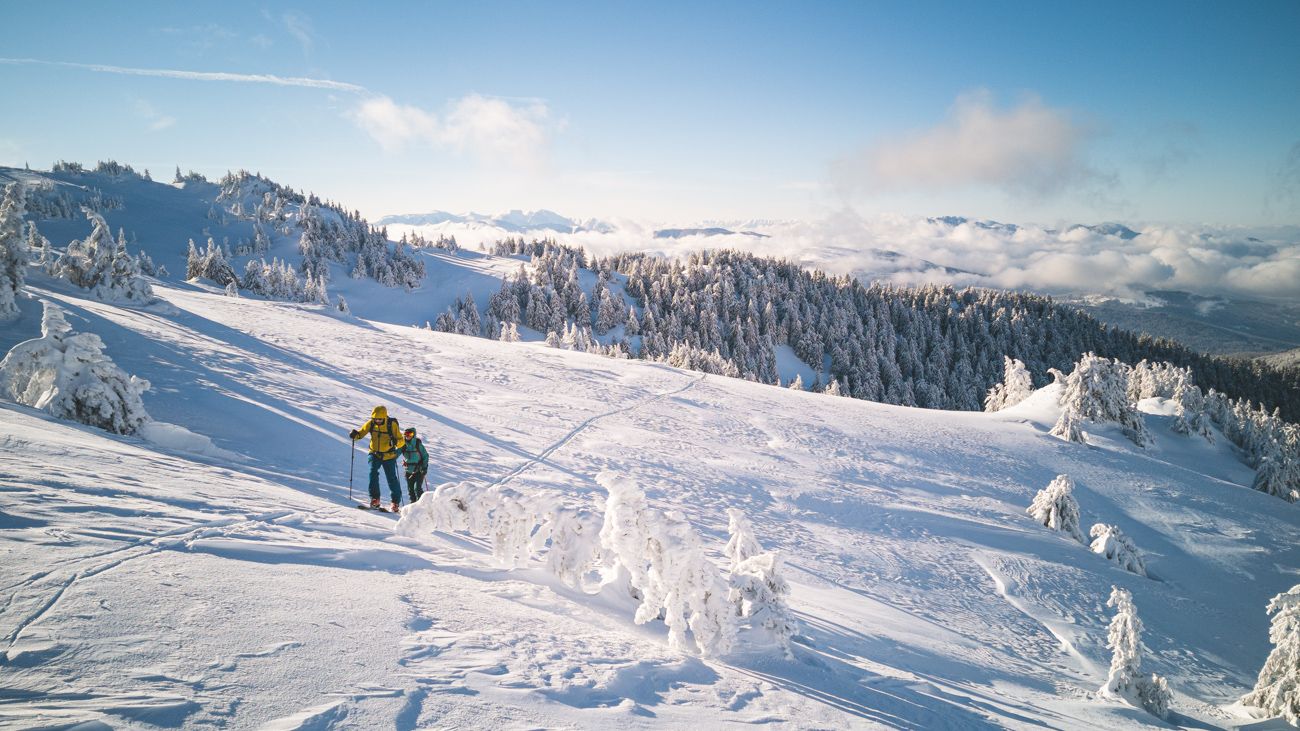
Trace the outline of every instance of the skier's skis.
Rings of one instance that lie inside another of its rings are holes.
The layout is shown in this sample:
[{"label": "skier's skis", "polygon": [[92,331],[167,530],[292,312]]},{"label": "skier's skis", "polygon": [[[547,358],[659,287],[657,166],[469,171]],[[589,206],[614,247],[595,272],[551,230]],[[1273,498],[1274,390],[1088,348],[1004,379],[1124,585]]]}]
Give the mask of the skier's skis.
[{"label": "skier's skis", "polygon": [[386,513],[392,512],[388,509],[383,507],[373,507],[367,504],[358,504],[356,507],[363,510],[368,510]]}]

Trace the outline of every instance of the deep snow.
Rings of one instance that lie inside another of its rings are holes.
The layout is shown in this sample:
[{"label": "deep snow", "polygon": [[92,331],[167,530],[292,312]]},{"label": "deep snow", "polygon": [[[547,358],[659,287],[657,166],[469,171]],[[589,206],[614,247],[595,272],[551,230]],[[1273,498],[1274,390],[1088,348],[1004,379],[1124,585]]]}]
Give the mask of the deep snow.
[{"label": "deep snow", "polygon": [[[1110,428],[1089,429],[1090,445],[1066,443],[1047,434],[1059,414],[1055,385],[996,415],[918,410],[795,391],[640,362],[413,329],[470,285],[488,290],[519,262],[464,253],[433,253],[424,289],[408,294],[334,273],[357,318],[327,307],[221,296],[214,288],[161,279],[154,291],[174,308],[131,309],[87,299],[84,292],[34,273],[20,320],[0,324],[0,352],[39,334],[42,297],[66,310],[73,330],[96,333],[121,369],[152,382],[144,402],[156,422],[142,438],[116,436],[0,400],[0,635],[0,727],[109,728],[709,728],[759,724],[788,728],[1105,728],[1168,727],[1141,710],[1096,697],[1110,662],[1105,640],[1112,584],[1129,590],[1146,628],[1143,670],[1167,677],[1174,696],[1169,724],[1186,728],[1281,728],[1280,721],[1256,722],[1231,704],[1250,687],[1269,650],[1266,601],[1300,581],[1297,507],[1247,488],[1254,476],[1227,441],[1174,434],[1164,403],[1143,402],[1156,443],[1144,451]],[[730,507],[744,510],[764,548],[781,550],[800,629],[792,660],[750,639],[720,661],[670,650],[663,623],[633,624],[635,600],[610,586],[596,595],[565,587],[536,561],[523,570],[497,567],[483,539],[461,534],[398,538],[393,517],[354,509],[365,492],[361,449],[350,500],[348,433],[379,403],[424,437],[432,458],[431,483],[462,480],[564,499],[599,512],[605,494],[594,476],[610,468],[637,480],[656,509],[682,511],[721,568]],[[1126,572],[1068,536],[1041,527],[1025,512],[1035,493],[1061,473],[1072,476],[1085,530],[1097,521],[1117,526],[1144,552],[1149,579]],[[106,216],[115,229],[130,213],[154,261],[182,273],[184,245],[164,217],[152,224],[140,197]],[[58,247],[90,229],[84,220],[39,223]]]}]

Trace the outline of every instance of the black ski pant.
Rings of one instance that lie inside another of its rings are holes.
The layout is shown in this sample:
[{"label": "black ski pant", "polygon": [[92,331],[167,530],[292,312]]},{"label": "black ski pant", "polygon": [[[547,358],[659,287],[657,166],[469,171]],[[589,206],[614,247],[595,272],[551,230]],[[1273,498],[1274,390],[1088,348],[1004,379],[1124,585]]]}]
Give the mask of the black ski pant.
[{"label": "black ski pant", "polygon": [[424,492],[424,482],[426,471],[419,471],[406,474],[408,496],[412,504],[418,501]]}]

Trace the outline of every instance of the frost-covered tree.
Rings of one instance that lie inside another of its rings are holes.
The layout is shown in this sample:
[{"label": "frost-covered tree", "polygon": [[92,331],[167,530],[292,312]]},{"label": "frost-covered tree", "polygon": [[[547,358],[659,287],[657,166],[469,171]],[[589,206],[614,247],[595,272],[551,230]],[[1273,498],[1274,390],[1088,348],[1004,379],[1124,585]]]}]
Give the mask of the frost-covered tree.
[{"label": "frost-covered tree", "polygon": [[1141,552],[1127,535],[1122,533],[1118,527],[1099,523],[1091,527],[1090,534],[1093,538],[1090,548],[1093,552],[1119,564],[1121,568],[1144,577],[1147,576],[1144,560]]},{"label": "frost-covered tree", "polygon": [[32,221],[27,224],[27,236],[26,240],[28,260],[30,264],[38,265],[43,267],[53,259],[53,255],[50,243],[44,236],[39,233],[36,222]]},{"label": "frost-covered tree", "polygon": [[829,383],[822,392],[827,395],[836,396],[844,396],[845,393],[839,381],[832,378]]},{"label": "frost-covered tree", "polygon": [[1072,494],[1074,482],[1068,475],[1063,474],[1057,476],[1048,486],[1037,493],[1027,512],[1039,523],[1054,530],[1068,534],[1081,543],[1087,543],[1080,526],[1080,506]]},{"label": "frost-covered tree", "polygon": [[198,249],[191,238],[187,255],[187,280],[192,280],[199,277],[205,277],[223,287],[237,278],[233,268],[230,264],[223,248],[217,244],[209,237],[205,249]]},{"label": "frost-covered tree", "polygon": [[27,266],[29,261],[28,247],[22,236],[23,231],[26,193],[23,183],[15,182],[6,186],[3,198],[0,202],[0,320],[12,319],[19,314],[16,298],[24,286]]},{"label": "frost-covered tree", "polygon": [[42,323],[42,337],[15,345],[0,364],[0,390],[18,402],[46,411],[56,418],[74,421],[120,434],[136,434],[150,419],[140,395],[149,389],[149,382],[125,373],[103,354],[103,341],[94,333],[74,333],[60,308],[45,301]]},{"label": "frost-covered tree", "polygon": [[83,240],[75,240],[70,243],[65,254],[46,269],[51,273],[68,279],[72,284],[89,289],[92,297],[102,301],[126,304],[145,305],[156,301],[152,287],[140,271],[139,262],[128,253],[124,233],[120,232],[118,240],[114,241],[108,226],[102,216],[89,209],[83,209],[93,225],[92,234]]},{"label": "frost-covered tree", "polygon": [[548,570],[568,586],[576,588],[583,586],[585,577],[598,566],[601,548],[600,537],[601,521],[590,513],[564,508],[555,508],[551,512],[538,535],[550,540],[546,561]]},{"label": "frost-covered tree", "polygon": [[351,314],[350,308],[345,300],[342,295],[338,295],[337,300],[337,309],[342,313],[347,314]]},{"label": "frost-covered tree", "polygon": [[789,383],[787,387],[792,390],[796,390],[800,391],[805,390],[801,375],[797,374]]},{"label": "frost-covered tree", "polygon": [[499,340],[503,342],[519,342],[520,338],[516,324],[512,322],[502,324],[500,333]]},{"label": "frost-covered tree", "polygon": [[1107,604],[1117,610],[1108,627],[1108,646],[1113,652],[1108,679],[1100,690],[1103,695],[1124,700],[1131,704],[1142,708],[1162,719],[1167,717],[1171,696],[1164,678],[1154,674],[1147,676],[1140,671],[1144,647],[1141,642],[1143,625],[1135,610],[1130,592],[1113,586],[1112,594]]},{"label": "frost-covered tree", "polygon": [[234,298],[239,298],[239,289],[237,283],[232,280],[227,286],[225,290],[225,295]]},{"label": "frost-covered tree", "polygon": [[[273,258],[271,264],[259,259],[250,260],[246,265],[241,284],[244,290],[250,293],[270,299],[277,299],[301,302],[318,302],[322,304],[328,304],[324,283],[318,280],[309,282],[307,286],[301,281],[296,271],[286,263]],[[312,291],[308,292],[308,285]]]},{"label": "frost-covered tree", "polygon": [[1128,367],[1121,362],[1088,353],[1083,356],[1067,379],[1061,399],[1062,413],[1051,434],[1075,442],[1084,442],[1080,424],[1085,419],[1091,419],[1094,423],[1111,422],[1118,424],[1126,436],[1139,446],[1145,447],[1153,441],[1141,414],[1130,399]]},{"label": "frost-covered tree", "polygon": [[731,562],[728,599],[735,607],[737,616],[748,619],[752,626],[765,630],[782,648],[787,657],[791,656],[790,640],[798,631],[798,624],[785,602],[789,587],[780,572],[781,562],[778,552],[764,552],[754,536],[753,526],[740,509],[728,509],[730,539],[724,551]]},{"label": "frost-covered tree", "polygon": [[1300,584],[1273,597],[1267,608],[1267,613],[1273,616],[1270,631],[1270,640],[1275,646],[1266,660],[1253,690],[1240,699],[1243,705],[1261,708],[1273,716],[1282,716],[1293,725],[1300,725]]},{"label": "frost-covered tree", "polygon": [[649,508],[643,493],[633,480],[605,471],[596,478],[609,491],[600,535],[602,548],[615,571],[626,570],[632,588],[640,594],[642,602],[633,618],[639,625],[662,617],[669,630],[669,645],[674,648],[685,648],[685,632],[689,627],[700,650],[705,656],[728,654],[734,644],[736,629],[733,606],[728,599],[729,589],[716,567],[704,554],[697,534],[678,512],[665,513]]},{"label": "frost-covered tree", "polygon": [[1004,356],[1004,374],[1002,383],[996,384],[988,393],[985,400],[985,412],[995,412],[1016,405],[1033,393],[1033,381],[1032,376],[1022,361]]}]

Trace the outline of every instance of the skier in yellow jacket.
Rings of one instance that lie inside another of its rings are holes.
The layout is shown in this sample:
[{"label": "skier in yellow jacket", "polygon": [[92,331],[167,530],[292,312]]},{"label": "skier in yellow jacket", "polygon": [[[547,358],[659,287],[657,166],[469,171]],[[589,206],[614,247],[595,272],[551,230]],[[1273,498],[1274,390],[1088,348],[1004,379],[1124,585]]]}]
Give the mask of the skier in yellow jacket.
[{"label": "skier in yellow jacket", "polygon": [[397,420],[389,417],[385,406],[380,405],[373,408],[372,417],[363,426],[350,432],[350,437],[354,441],[370,435],[369,456],[370,479],[369,477],[370,508],[381,509],[380,502],[379,470],[382,466],[390,490],[392,499],[391,510],[395,513],[399,511],[401,502],[401,494],[396,473],[396,457],[405,443]]}]

